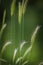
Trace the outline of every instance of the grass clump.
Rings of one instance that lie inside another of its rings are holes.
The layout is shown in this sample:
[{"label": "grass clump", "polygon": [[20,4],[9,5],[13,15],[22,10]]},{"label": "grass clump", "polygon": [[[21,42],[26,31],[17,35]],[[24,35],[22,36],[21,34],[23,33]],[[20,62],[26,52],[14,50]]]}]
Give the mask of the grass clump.
[{"label": "grass clump", "polygon": [[[15,48],[14,51],[12,59],[12,63],[15,63],[13,64],[18,65],[19,62],[21,64],[19,65],[24,65],[28,63],[29,63],[29,59],[25,60],[24,58],[28,55],[27,54],[31,53],[31,51],[33,47],[34,42],[36,38],[38,31],[40,28],[40,26],[37,26],[35,30],[32,35],[31,39],[30,40],[30,45],[25,51],[23,55],[18,57],[17,59],[16,57],[19,50],[20,52],[18,53],[22,54],[22,52],[24,45],[27,45],[25,44],[29,42],[27,41],[23,41],[18,48]],[[23,16],[25,13],[28,0],[23,0],[21,5],[20,1],[19,3],[18,16],[18,20],[20,24],[21,22],[21,20]],[[7,24],[5,23],[6,11],[5,9],[3,17],[2,27],[0,31],[0,39],[1,39],[3,32],[6,27]],[[7,41],[3,46],[1,52],[2,55],[7,46],[8,46],[13,43],[11,41]],[[15,4],[14,0],[13,0],[11,6],[11,16],[13,16],[15,8]],[[9,62],[4,59],[0,58],[0,61],[3,62],[8,63],[6,62]],[[16,58],[16,62],[15,60]],[[12,52],[11,51],[11,53],[12,53]]]},{"label": "grass clump", "polygon": [[[40,26],[37,26],[31,38],[31,41],[30,41],[30,47],[26,49],[26,51],[24,52],[23,56],[21,56],[16,59],[16,56],[19,50],[20,50],[20,53],[23,53],[21,52],[23,49],[22,49],[27,42],[22,42],[20,46],[20,49],[19,48],[14,49],[13,59],[12,59],[14,64],[14,61],[15,61],[15,63],[17,65],[18,63],[20,63],[20,65],[25,65],[26,63],[29,63],[29,60],[26,60],[24,59],[27,56],[27,54],[29,54],[31,50],[32,50],[33,44],[34,43],[38,30],[40,29]],[[3,53],[5,49],[9,44],[11,44],[12,42],[8,42],[2,47],[2,51],[1,51]],[[1,59],[0,61],[2,61],[5,62],[5,60],[4,59]],[[15,59],[17,60],[15,61]],[[22,62],[22,64],[20,62]],[[19,49],[19,50],[18,50]]]}]

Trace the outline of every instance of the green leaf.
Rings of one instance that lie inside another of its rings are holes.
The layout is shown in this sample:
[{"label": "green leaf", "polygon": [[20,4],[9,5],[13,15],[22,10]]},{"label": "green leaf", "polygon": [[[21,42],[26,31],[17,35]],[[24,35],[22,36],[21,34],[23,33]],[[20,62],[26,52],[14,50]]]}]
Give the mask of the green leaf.
[{"label": "green leaf", "polygon": [[20,46],[20,52],[24,46],[27,42],[25,41],[21,43]]},{"label": "green leaf", "polygon": [[19,25],[21,23],[23,15],[25,14],[27,4],[28,0],[24,1],[26,0],[23,0],[21,5],[20,1],[19,3],[19,7],[18,16]]},{"label": "green leaf", "polygon": [[31,40],[31,41],[32,46],[34,42],[38,31],[40,28],[40,26],[37,26],[35,30],[32,35]]},{"label": "green leaf", "polygon": [[30,52],[32,48],[32,44],[25,52],[23,56],[23,60],[27,54],[30,53]]},{"label": "green leaf", "polygon": [[22,59],[22,57],[20,57],[16,60],[16,64],[18,64]]},{"label": "green leaf", "polygon": [[3,32],[6,26],[7,25],[3,23],[5,23],[6,11],[7,10],[4,10],[3,19],[2,23],[2,27],[0,31],[0,39],[1,39]]},{"label": "green leaf", "polygon": [[32,44],[30,46],[25,52],[23,56],[24,59],[25,57],[29,52],[30,54],[31,49],[32,51],[33,44],[35,40],[36,36],[37,33],[40,28],[40,26],[37,26],[34,32],[33,33],[32,37],[31,38],[30,44]]},{"label": "green leaf", "polygon": [[14,14],[15,8],[15,0],[13,0],[11,4],[11,16],[15,15]]},{"label": "green leaf", "polygon": [[0,39],[1,39],[3,32],[6,27],[6,24],[4,24],[1,29],[0,32]]},{"label": "green leaf", "polygon": [[13,62],[14,62],[18,49],[18,48],[14,50],[13,58]]},{"label": "green leaf", "polygon": [[26,9],[28,1],[29,0],[24,1],[26,0],[23,0],[22,4],[23,16],[25,13]]},{"label": "green leaf", "polygon": [[10,40],[9,42],[6,42],[2,48],[1,54],[2,53],[3,53],[7,46],[11,44]]},{"label": "green leaf", "polygon": [[5,22],[6,12],[6,10],[4,10],[3,18],[2,25],[3,26]]},{"label": "green leaf", "polygon": [[19,1],[19,5],[18,14],[18,19],[20,25],[22,18],[22,12],[21,3]]}]

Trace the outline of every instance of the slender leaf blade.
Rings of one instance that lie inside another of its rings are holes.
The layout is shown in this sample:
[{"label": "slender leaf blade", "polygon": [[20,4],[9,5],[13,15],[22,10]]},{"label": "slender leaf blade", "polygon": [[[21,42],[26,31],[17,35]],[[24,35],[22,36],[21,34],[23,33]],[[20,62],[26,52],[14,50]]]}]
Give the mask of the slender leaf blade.
[{"label": "slender leaf blade", "polygon": [[3,53],[7,46],[11,44],[10,40],[9,42],[6,42],[2,48],[1,54],[2,53]]}]

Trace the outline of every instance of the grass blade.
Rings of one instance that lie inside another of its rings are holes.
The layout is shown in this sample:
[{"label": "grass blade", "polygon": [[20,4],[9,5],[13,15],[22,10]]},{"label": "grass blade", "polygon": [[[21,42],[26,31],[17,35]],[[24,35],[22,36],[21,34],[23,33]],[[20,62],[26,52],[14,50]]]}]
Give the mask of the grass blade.
[{"label": "grass blade", "polygon": [[22,57],[20,57],[16,60],[16,64],[18,64],[22,59]]},{"label": "grass blade", "polygon": [[0,40],[1,38],[1,37],[5,28],[6,28],[6,24],[4,24],[1,29],[0,34]]},{"label": "grass blade", "polygon": [[11,44],[10,40],[9,42],[5,43],[2,49],[1,53],[3,53],[6,47]]},{"label": "grass blade", "polygon": [[25,13],[26,9],[28,1],[29,0],[24,1],[26,0],[23,0],[22,4],[23,16]]},{"label": "grass blade", "polygon": [[3,16],[2,27],[0,31],[0,40],[2,35],[2,34],[6,26],[7,25],[3,23],[5,23],[6,11],[5,9]]},{"label": "grass blade", "polygon": [[32,44],[25,52],[23,56],[24,59],[25,57],[31,50],[32,48]]},{"label": "grass blade", "polygon": [[15,0],[13,0],[11,4],[11,16],[15,15],[14,14],[15,8]]},{"label": "grass blade", "polygon": [[30,47],[26,50],[23,56],[24,59],[25,57],[28,53],[30,53],[31,50],[33,46],[34,40],[35,42],[36,35],[38,31],[40,28],[40,26],[37,26],[31,38],[31,43]]},{"label": "grass blade", "polygon": [[14,50],[13,58],[13,62],[14,62],[18,49],[18,48]]},{"label": "grass blade", "polygon": [[27,42],[25,41],[21,43],[20,48],[20,52],[24,46]]},{"label": "grass blade", "polygon": [[19,1],[19,8],[18,15],[18,19],[19,23],[21,23],[22,17],[25,13],[28,0],[24,1],[26,0],[23,0],[22,5]]},{"label": "grass blade", "polygon": [[4,25],[5,21],[6,14],[6,10],[5,9],[3,16],[3,20],[2,27]]},{"label": "grass blade", "polygon": [[34,42],[38,31],[40,28],[40,26],[37,26],[35,30],[32,35],[31,40],[31,41],[32,46]]},{"label": "grass blade", "polygon": [[22,17],[22,12],[21,3],[19,1],[19,7],[18,11],[19,9],[18,14],[18,19],[20,25]]},{"label": "grass blade", "polygon": [[29,60],[25,61],[22,65],[24,65],[28,63],[30,61],[27,61]]},{"label": "grass blade", "polygon": [[0,57],[0,61],[4,62],[8,62],[7,61],[1,58]]}]

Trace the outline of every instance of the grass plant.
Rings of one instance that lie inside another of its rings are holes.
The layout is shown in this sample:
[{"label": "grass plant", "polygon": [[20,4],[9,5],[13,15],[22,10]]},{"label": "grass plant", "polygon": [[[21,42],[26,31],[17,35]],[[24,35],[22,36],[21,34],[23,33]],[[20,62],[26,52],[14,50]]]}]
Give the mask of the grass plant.
[{"label": "grass plant", "polygon": [[[13,63],[14,63],[14,61],[15,61],[15,65],[18,65],[18,63],[20,63],[20,65],[25,65],[26,64],[29,63],[29,60],[28,59],[27,60],[24,60],[24,59],[27,56],[27,54],[32,53],[30,52],[32,50],[37,34],[40,28],[40,26],[38,26],[35,29],[32,35],[30,40],[30,46],[25,51],[24,53],[23,56],[21,56],[16,59],[17,53],[18,53],[18,51],[20,51],[20,53],[23,53],[21,51],[23,50],[25,44],[26,45],[28,43],[28,41],[23,41],[20,45],[20,46],[14,49],[14,54],[13,54],[13,57],[12,57]],[[27,2],[28,2],[28,0],[23,0],[22,5],[20,1],[18,6],[19,8],[18,8],[18,21],[19,21],[19,23],[21,23],[21,20],[23,16],[25,14],[26,8],[27,7]],[[0,31],[0,41],[3,33],[3,34],[4,30],[5,29],[7,24],[5,23],[5,17],[6,17],[6,10],[4,11],[4,15],[3,15],[2,27]],[[6,47],[8,47],[9,45],[12,44],[12,41],[8,41],[3,46],[1,52],[2,55],[6,48]],[[12,4],[11,4],[11,16],[13,16],[14,15],[14,10],[15,10],[15,3],[14,0],[12,1]],[[8,61],[4,59],[2,59],[2,57],[0,59],[1,62],[4,62],[7,63]],[[17,60],[15,61],[15,59]],[[22,61],[22,63],[20,63]],[[22,60],[23,60],[23,61]],[[11,65],[11,64],[10,65]]]}]

